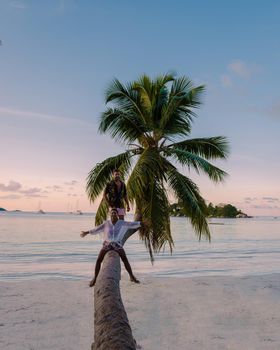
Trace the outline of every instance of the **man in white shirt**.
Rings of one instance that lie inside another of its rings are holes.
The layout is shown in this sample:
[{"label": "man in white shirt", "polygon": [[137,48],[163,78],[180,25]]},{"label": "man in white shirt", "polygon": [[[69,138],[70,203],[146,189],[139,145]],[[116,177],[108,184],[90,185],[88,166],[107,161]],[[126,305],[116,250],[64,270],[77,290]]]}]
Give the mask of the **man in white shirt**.
[{"label": "man in white shirt", "polygon": [[89,231],[82,231],[80,235],[82,238],[89,234],[95,235],[102,232],[103,238],[103,246],[99,254],[96,262],[95,271],[95,275],[89,284],[90,288],[94,286],[101,267],[101,264],[104,258],[106,253],[111,250],[115,250],[119,255],[123,262],[132,282],[136,283],[140,283],[133,274],[131,267],[124,250],[122,241],[124,237],[128,230],[133,229],[138,229],[142,225],[140,221],[132,222],[128,222],[123,220],[119,220],[118,215],[117,209],[113,208],[111,211],[111,220],[107,220],[102,224]]}]

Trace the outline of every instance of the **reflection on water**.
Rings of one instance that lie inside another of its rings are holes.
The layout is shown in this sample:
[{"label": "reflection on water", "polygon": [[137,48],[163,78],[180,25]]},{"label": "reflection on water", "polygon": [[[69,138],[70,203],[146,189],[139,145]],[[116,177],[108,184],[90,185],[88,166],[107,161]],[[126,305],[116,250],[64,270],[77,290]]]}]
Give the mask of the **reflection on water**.
[{"label": "reflection on water", "polygon": [[[280,220],[275,218],[231,219],[212,219],[210,227],[212,236],[212,242],[198,242],[191,226],[185,218],[172,218],[171,223],[175,246],[173,254],[170,254],[168,249],[164,252],[157,255],[154,265],[150,264],[149,255],[143,244],[138,238],[137,233],[129,239],[125,246],[129,259],[136,274],[147,274],[157,276],[165,276],[180,277],[210,275],[243,275],[279,272],[280,254]],[[51,214],[41,215],[29,213],[0,213],[0,242],[1,246],[0,259],[0,280],[13,280],[47,278],[89,279],[92,275],[95,261],[101,245],[101,241],[91,236],[83,239],[79,237],[79,232],[93,227],[94,215],[85,215],[81,216],[64,214]]]}]

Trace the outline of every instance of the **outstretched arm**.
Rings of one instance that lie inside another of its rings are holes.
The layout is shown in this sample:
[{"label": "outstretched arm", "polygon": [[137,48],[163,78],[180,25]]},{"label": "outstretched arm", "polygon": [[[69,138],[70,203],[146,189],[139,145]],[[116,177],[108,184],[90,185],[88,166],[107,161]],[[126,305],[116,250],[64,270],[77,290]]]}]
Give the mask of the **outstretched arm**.
[{"label": "outstretched arm", "polygon": [[134,222],[125,221],[124,224],[124,231],[123,229],[120,235],[119,240],[120,241],[122,245],[124,245],[125,241],[133,234],[142,226],[140,221],[132,221]]},{"label": "outstretched arm", "polygon": [[105,223],[102,224],[96,227],[95,228],[88,231],[82,231],[80,235],[82,237],[80,238],[84,238],[87,234],[88,236],[88,234],[95,235],[103,231],[105,226]]},{"label": "outstretched arm", "polygon": [[143,228],[149,226],[149,222],[146,220],[142,220],[144,221],[133,221],[131,222],[127,221],[126,220],[125,225],[132,229],[133,228],[137,229],[138,228],[142,227]]},{"label": "outstretched arm", "polygon": [[133,228],[135,229],[140,228],[142,224],[141,225],[141,221],[135,221],[129,222],[131,221],[125,221],[125,227],[126,225],[129,229],[133,229]]},{"label": "outstretched arm", "polygon": [[83,238],[90,233],[88,232],[90,231],[81,231],[80,236],[82,238]]}]

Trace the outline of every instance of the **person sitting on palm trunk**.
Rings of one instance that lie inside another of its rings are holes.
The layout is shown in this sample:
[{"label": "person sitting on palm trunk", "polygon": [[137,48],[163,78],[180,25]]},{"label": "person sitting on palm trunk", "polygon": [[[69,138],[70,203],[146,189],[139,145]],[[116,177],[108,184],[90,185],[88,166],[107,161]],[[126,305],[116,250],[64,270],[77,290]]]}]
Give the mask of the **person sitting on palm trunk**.
[{"label": "person sitting on palm trunk", "polygon": [[80,235],[82,238],[89,234],[94,235],[99,233],[103,233],[103,239],[104,239],[102,248],[99,253],[96,263],[95,270],[95,275],[89,284],[90,288],[94,286],[101,267],[101,264],[107,252],[111,250],[115,250],[119,255],[123,262],[126,269],[129,274],[131,281],[135,283],[141,283],[136,278],[133,273],[125,252],[123,246],[122,241],[124,237],[128,230],[141,228],[142,224],[140,221],[128,222],[123,220],[119,220],[117,208],[113,208],[110,213],[111,215],[111,220],[107,220],[102,224],[89,231],[82,231]]},{"label": "person sitting on palm trunk", "polygon": [[125,206],[126,203],[126,208],[129,213],[130,209],[130,208],[127,196],[126,186],[125,184],[121,179],[121,175],[119,170],[114,168],[113,173],[113,177],[112,181],[108,182],[105,188],[104,194],[103,197],[107,203],[110,208],[116,208],[118,213],[118,216],[120,220],[124,220],[124,217],[126,213]]}]

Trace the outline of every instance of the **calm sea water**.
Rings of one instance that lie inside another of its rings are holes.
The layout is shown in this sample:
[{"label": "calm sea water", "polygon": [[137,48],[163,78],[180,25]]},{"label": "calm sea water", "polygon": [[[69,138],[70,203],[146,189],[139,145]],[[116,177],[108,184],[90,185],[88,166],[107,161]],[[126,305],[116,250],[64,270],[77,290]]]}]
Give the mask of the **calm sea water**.
[{"label": "calm sea water", "polygon": [[[149,255],[143,243],[139,240],[137,233],[127,241],[125,248],[133,269],[136,275],[147,274],[157,276],[187,277],[192,276],[217,275],[252,275],[279,272],[280,262],[280,218],[224,219],[210,219],[211,225],[212,242],[198,242],[193,230],[186,218],[172,218],[171,222],[175,246],[173,254],[171,256],[168,249],[164,252],[156,255],[154,265],[150,264]],[[48,214],[24,213],[0,213],[0,280],[19,280],[49,278],[76,279],[88,279],[92,277],[95,261],[102,243],[99,239],[89,235],[82,240],[79,236],[80,231],[92,228],[94,224],[94,215],[75,215],[52,213]],[[127,217],[127,221],[133,219]]]}]

